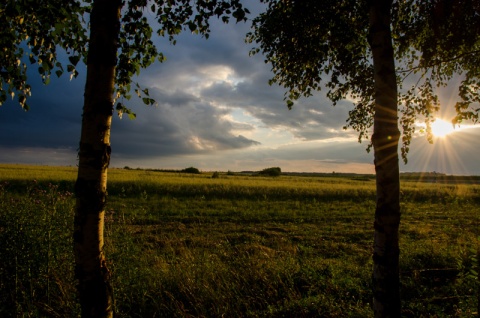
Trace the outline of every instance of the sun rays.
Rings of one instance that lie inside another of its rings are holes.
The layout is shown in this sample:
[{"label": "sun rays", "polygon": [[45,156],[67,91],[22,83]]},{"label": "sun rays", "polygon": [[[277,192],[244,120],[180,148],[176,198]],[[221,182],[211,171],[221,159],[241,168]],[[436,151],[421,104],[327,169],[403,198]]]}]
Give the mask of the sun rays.
[{"label": "sun rays", "polygon": [[436,118],[434,122],[430,124],[430,131],[432,139],[432,144],[428,143],[424,135],[427,130],[425,123],[420,123],[416,126],[420,128],[420,135],[414,140],[415,146],[413,147],[416,151],[409,153],[409,163],[412,158],[412,163],[423,171],[449,172],[455,174],[468,174],[468,170],[465,163],[471,159],[470,156],[475,156],[472,150],[465,154],[465,149],[473,149],[477,141],[480,137],[478,129],[480,125],[472,125],[464,124],[454,126],[451,121],[440,118]]},{"label": "sun rays", "polygon": [[[435,121],[430,124],[430,131],[433,138],[438,139],[444,139],[448,136],[464,130],[469,129],[479,128],[480,126],[476,125],[455,125],[450,121],[436,117]],[[421,132],[425,132],[427,129],[427,125],[424,123],[420,123],[416,125],[421,128]]]}]

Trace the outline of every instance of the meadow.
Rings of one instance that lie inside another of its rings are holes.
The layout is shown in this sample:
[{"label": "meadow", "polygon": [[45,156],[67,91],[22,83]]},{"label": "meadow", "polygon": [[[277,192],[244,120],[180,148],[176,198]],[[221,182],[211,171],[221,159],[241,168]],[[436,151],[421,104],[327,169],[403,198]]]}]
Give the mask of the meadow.
[{"label": "meadow", "polygon": [[[221,172],[215,179],[211,173],[193,174],[126,169],[109,169],[108,197],[106,217],[106,255],[111,269],[118,317],[372,317],[370,281],[372,266],[373,220],[375,204],[375,182],[372,176],[308,176],[284,175],[274,178]],[[77,317],[80,309],[76,301],[72,244],[75,167],[56,167],[0,165],[0,317]],[[480,186],[474,182],[427,182],[410,176],[401,182],[402,218],[400,230],[402,317],[478,317],[477,304],[479,292],[478,270]]]}]

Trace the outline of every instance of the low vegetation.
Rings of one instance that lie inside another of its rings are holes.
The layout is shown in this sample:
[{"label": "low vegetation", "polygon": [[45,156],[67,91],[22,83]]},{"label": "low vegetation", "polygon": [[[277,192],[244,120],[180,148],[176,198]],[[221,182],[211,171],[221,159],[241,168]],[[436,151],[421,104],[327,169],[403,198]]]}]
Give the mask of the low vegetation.
[{"label": "low vegetation", "polygon": [[[192,174],[125,169],[111,169],[109,175],[109,199],[106,215],[106,253],[112,270],[118,317],[372,317],[370,288],[375,183],[364,177],[340,176],[305,176],[283,175],[276,178],[220,172],[218,178],[209,173]],[[0,165],[0,317],[74,317],[79,315],[75,294],[71,240],[74,200],[72,192],[76,169],[72,167],[50,167]],[[477,263],[480,186],[471,182],[467,184],[422,182],[413,179],[402,182],[401,267],[403,317],[466,317],[476,315],[478,287]]]}]

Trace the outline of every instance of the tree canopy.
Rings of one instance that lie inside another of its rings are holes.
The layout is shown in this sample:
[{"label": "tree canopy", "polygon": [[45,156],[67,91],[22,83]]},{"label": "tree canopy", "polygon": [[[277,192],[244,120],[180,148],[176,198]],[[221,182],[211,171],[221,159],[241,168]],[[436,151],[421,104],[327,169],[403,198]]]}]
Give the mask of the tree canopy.
[{"label": "tree canopy", "polygon": [[[60,1],[60,0],[39,1],[27,0],[23,1],[7,0],[0,5],[0,63],[0,106],[6,101],[8,95],[17,98],[20,105],[28,110],[27,98],[31,95],[31,87],[28,83],[28,64],[37,64],[37,70],[45,84],[49,83],[52,72],[60,77],[66,70],[74,76],[78,74],[75,67],[81,58],[86,56],[88,37],[85,18],[85,13],[89,11],[88,3],[75,0]],[[60,61],[57,48],[63,49],[70,55],[66,61]]]},{"label": "tree canopy", "polygon": [[[350,112],[345,128],[350,127],[359,132],[359,141],[370,139],[373,122],[373,82],[372,53],[368,43],[368,1],[305,1],[301,3],[287,0],[261,0],[268,3],[268,9],[253,21],[254,31],[248,35],[247,40],[256,44],[250,54],[262,52],[272,67],[273,77],[270,82],[284,86],[287,90],[285,97],[288,106],[292,107],[295,100],[302,96],[306,97],[323,88],[327,89],[327,95],[334,105],[342,99],[353,100],[353,108]],[[406,162],[411,139],[415,131],[415,120],[425,121],[427,125],[427,135],[431,142],[430,125],[440,107],[437,89],[446,86],[453,77],[461,75],[462,81],[458,88],[459,101],[455,106],[457,113],[454,124],[466,119],[478,121],[479,84],[479,63],[480,5],[478,1],[449,0],[429,1],[408,0],[404,1],[392,1],[391,24],[399,87],[399,106],[402,137],[402,157]],[[412,83],[411,87],[404,87],[403,83]]]},{"label": "tree canopy", "polygon": [[[458,97],[455,105],[443,105],[449,107],[455,107],[456,115],[452,120],[452,124],[458,124],[465,120],[478,121],[480,84],[479,54],[480,50],[480,2],[473,0],[455,0],[421,1],[409,0],[403,2],[397,1],[393,13],[395,21],[393,30],[395,43],[397,48],[396,55],[400,62],[398,71],[400,84],[410,76],[415,80],[413,84],[402,91],[400,96],[402,117],[400,121],[404,131],[402,153],[406,156],[412,134],[415,130],[414,122],[417,117],[424,118],[427,125],[427,136],[432,143],[430,125],[441,106],[438,96],[438,89],[448,86],[458,85]],[[460,79],[459,84],[451,81],[455,79]]]}]

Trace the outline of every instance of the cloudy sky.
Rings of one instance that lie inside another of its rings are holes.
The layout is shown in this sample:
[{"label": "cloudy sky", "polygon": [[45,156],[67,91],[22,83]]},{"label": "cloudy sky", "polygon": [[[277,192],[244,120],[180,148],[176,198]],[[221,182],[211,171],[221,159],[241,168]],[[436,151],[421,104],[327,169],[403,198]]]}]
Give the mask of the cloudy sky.
[{"label": "cloudy sky", "polygon": [[[175,47],[162,38],[155,42],[168,59],[165,63],[157,63],[143,71],[138,81],[144,87],[148,87],[151,95],[159,104],[154,107],[147,107],[133,97],[128,104],[138,116],[136,120],[114,118],[112,128],[112,167],[179,169],[192,166],[204,171],[227,171],[258,170],[278,165],[284,171],[374,173],[373,154],[366,152],[367,143],[357,143],[357,134],[352,130],[343,130],[353,101],[345,101],[333,107],[322,91],[310,98],[298,101],[292,110],[288,110],[283,100],[284,89],[278,86],[269,86],[268,81],[271,77],[270,67],[261,55],[249,56],[251,45],[244,42],[245,35],[249,30],[250,24],[225,24],[214,21],[209,40],[186,33],[179,36]],[[9,101],[0,107],[0,163],[27,163],[49,165],[76,165],[79,141],[85,72],[83,67],[79,78],[69,81],[68,76],[52,80],[48,86],[43,86],[38,77],[30,77],[33,90],[29,103],[31,110],[25,113],[16,102]],[[450,174],[480,174],[479,127],[456,131],[430,145],[424,136],[419,136],[413,141],[407,165],[401,165],[401,171],[435,171]],[[441,92],[443,107],[439,115],[447,120],[453,117],[453,89],[448,88]]]}]

